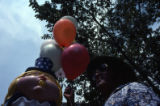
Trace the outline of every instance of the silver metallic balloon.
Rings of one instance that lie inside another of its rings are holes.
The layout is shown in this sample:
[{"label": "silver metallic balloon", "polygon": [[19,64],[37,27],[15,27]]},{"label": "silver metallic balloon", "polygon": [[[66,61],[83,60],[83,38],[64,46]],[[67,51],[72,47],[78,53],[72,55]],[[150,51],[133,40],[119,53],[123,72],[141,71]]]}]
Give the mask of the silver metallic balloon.
[{"label": "silver metallic balloon", "polygon": [[74,17],[70,16],[64,16],[60,19],[70,19],[68,20],[73,21],[71,22],[75,25],[76,29],[78,29],[78,25],[77,21]]},{"label": "silver metallic balloon", "polygon": [[51,60],[53,63],[52,71],[56,72],[57,71],[61,68],[61,58],[62,50],[58,45],[55,40],[51,39],[53,40],[49,39],[51,40],[47,40],[41,45],[40,56],[41,57],[46,57],[50,59],[51,59]]}]

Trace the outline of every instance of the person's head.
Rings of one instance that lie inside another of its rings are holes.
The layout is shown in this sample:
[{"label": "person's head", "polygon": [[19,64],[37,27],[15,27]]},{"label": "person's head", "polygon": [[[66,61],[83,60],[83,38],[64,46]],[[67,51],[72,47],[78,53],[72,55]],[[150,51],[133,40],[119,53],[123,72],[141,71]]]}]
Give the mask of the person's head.
[{"label": "person's head", "polygon": [[120,59],[115,57],[99,56],[91,60],[90,64],[88,66],[87,70],[87,74],[93,85],[96,85],[96,89],[97,87],[102,93],[107,95],[108,96],[114,89],[120,85],[135,81],[136,79],[134,71],[131,69],[129,65],[124,62]]}]

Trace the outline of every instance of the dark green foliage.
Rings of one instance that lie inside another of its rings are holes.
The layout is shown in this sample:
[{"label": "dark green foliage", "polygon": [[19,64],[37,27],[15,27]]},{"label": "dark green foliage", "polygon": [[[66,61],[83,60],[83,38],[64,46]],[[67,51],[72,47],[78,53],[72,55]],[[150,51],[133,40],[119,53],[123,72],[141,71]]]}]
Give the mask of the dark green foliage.
[{"label": "dark green foliage", "polygon": [[[69,15],[74,17],[77,19],[79,28],[78,27],[76,41],[84,45],[88,48],[91,57],[97,55],[103,55],[120,57],[128,62],[137,73],[138,75],[137,77],[142,81],[144,81],[151,86],[158,95],[160,95],[160,64],[159,66],[160,60],[159,56],[160,52],[160,17],[160,0],[117,0],[114,3],[109,0],[51,0],[51,2],[46,1],[43,5],[39,5],[36,0],[30,0],[30,5],[36,13],[35,17],[41,20],[45,20],[47,23],[46,27],[47,27],[49,32],[43,36],[43,39],[52,38],[52,30],[55,22],[65,15]],[[97,94],[92,86],[86,87],[84,84],[88,83],[86,78],[84,74],[76,80],[74,85],[75,87],[80,86],[84,89],[77,91],[78,95],[83,95],[84,93],[85,100],[81,102],[86,102],[96,104],[103,104],[103,98]],[[97,101],[97,98],[101,98],[102,100]]]}]

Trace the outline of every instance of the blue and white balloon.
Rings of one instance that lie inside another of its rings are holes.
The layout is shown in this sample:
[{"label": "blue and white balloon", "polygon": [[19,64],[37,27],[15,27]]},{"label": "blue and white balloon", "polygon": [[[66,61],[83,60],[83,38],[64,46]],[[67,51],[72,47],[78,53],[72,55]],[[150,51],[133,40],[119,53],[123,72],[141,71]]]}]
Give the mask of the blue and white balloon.
[{"label": "blue and white balloon", "polygon": [[58,45],[56,41],[52,39],[48,40],[46,40],[41,46],[40,53],[40,57],[46,57],[50,59],[51,59],[51,60],[53,64],[52,71],[56,72],[57,71],[61,68],[61,58],[62,50]]}]

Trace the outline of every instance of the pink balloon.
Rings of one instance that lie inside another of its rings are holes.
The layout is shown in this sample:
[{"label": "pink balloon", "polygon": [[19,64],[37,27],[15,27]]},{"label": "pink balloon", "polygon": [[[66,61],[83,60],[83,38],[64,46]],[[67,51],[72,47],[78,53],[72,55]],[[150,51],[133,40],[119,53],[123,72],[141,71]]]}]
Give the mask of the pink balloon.
[{"label": "pink balloon", "polygon": [[62,67],[68,80],[73,80],[80,75],[85,71],[89,63],[89,55],[87,50],[84,46],[77,43],[70,45],[69,47],[65,48],[62,54]]}]

